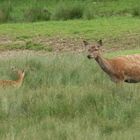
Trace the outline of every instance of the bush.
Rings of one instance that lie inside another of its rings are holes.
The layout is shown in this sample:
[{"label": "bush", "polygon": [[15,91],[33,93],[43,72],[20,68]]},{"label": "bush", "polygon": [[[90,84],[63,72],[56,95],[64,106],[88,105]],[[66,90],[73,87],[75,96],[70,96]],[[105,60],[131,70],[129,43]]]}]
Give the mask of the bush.
[{"label": "bush", "polygon": [[57,20],[64,20],[73,19],[77,19],[82,18],[83,14],[83,6],[81,4],[77,3],[73,2],[75,3],[60,3],[55,7],[53,12],[52,19]]},{"label": "bush", "polygon": [[50,19],[50,15],[51,15],[49,11],[47,9],[43,9],[40,7],[32,7],[34,8],[27,9],[27,12],[26,10],[24,16],[26,21],[34,22],[37,21],[46,21]]}]

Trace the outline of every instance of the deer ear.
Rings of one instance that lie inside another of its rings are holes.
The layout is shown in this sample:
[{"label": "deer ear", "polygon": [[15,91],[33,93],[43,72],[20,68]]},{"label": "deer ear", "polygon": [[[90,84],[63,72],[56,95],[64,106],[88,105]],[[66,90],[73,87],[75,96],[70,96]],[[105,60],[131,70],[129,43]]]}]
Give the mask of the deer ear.
[{"label": "deer ear", "polygon": [[86,46],[90,45],[89,44],[87,41],[83,40],[84,45]]},{"label": "deer ear", "polygon": [[99,40],[98,43],[101,47],[103,45],[102,40]]}]

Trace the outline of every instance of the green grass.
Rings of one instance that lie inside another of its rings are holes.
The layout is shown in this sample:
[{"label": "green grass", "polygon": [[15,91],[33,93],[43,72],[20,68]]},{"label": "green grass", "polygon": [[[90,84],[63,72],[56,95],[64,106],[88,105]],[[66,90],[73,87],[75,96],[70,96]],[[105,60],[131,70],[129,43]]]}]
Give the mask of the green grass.
[{"label": "green grass", "polygon": [[[0,0],[0,22],[22,22],[29,21],[27,22],[34,21],[46,21],[51,19],[54,20],[63,20],[79,18],[84,19],[93,19],[99,17],[107,17],[119,15],[122,16],[135,16],[139,17],[140,13],[140,11],[139,7],[140,1],[138,0],[87,0],[89,1],[83,0],[70,0],[72,1],[66,0],[50,0],[52,1],[46,0],[42,0],[38,2],[37,0],[24,0],[20,1],[16,0]],[[46,10],[49,12],[44,12]]]},{"label": "green grass", "polygon": [[135,33],[135,34],[139,33],[140,28],[139,30],[140,19],[136,18],[117,17],[114,17],[110,18],[100,18],[93,20],[87,21],[89,20],[77,20],[61,21],[57,22],[57,21],[44,22],[32,23],[24,23],[8,24],[4,24],[0,25],[0,35],[8,35],[11,37],[23,37],[27,38],[31,36],[38,36],[36,35],[52,37],[55,35],[56,37],[59,36],[64,38],[65,37],[83,37],[91,39],[100,38],[112,38],[125,36],[132,33],[132,34]]},{"label": "green grass", "polygon": [[[94,61],[90,61],[86,58],[86,54],[72,53],[52,54],[48,54],[44,56],[33,56],[27,55],[9,59],[2,59],[0,62],[0,79],[14,79],[15,75],[10,71],[11,65],[26,70],[26,74],[23,86],[19,89],[14,89],[0,90],[0,132],[1,140],[55,140],[105,140],[139,140],[140,122],[140,96],[139,92],[140,86],[139,84],[124,84],[120,87],[111,82],[109,78],[99,67]],[[115,51],[111,53],[106,53],[105,56],[110,57],[127,54],[140,53],[139,49],[135,50],[131,48],[138,48],[139,46],[140,19],[129,17],[115,17],[107,18],[97,18],[93,20],[81,20],[55,21],[31,23],[1,24],[0,27],[0,50],[6,50],[19,49],[42,50],[53,51],[53,46],[45,46],[38,41],[42,38],[71,39],[76,39],[82,42],[83,39],[94,41],[98,39],[103,39],[105,46],[114,48],[121,47],[124,49],[130,49],[132,50],[120,51]],[[10,44],[1,44],[5,41]],[[22,42],[19,46],[18,42]]]},{"label": "green grass", "polygon": [[140,19],[134,18],[117,17],[113,17],[111,18],[100,18],[93,20],[88,21],[86,20],[76,20],[62,21],[56,22],[58,21],[43,22],[33,23],[26,23],[8,24],[4,24],[0,25],[0,34],[5,35],[5,34],[13,37],[17,36],[31,36],[44,35],[51,36],[51,37],[55,35],[73,37],[77,36],[77,37],[81,36],[82,37],[93,38],[97,38],[101,37],[102,38],[109,37],[113,38],[114,37],[132,33],[139,33],[139,29]]},{"label": "green grass", "polygon": [[[14,65],[20,68],[25,68],[26,72],[26,76],[22,87],[19,89],[0,90],[0,132],[1,140],[11,139],[20,140],[18,139],[27,140],[54,140],[74,140],[72,139],[81,140],[124,140],[133,139],[138,140],[140,135],[139,133],[140,129],[140,110],[139,112],[140,104],[140,96],[139,92],[140,86],[139,84],[125,84],[121,87],[116,87],[116,85],[110,81],[109,77],[102,72],[102,71],[94,61],[90,61],[86,58],[86,54],[76,54],[67,53],[60,55],[55,55],[51,54],[46,56],[34,57],[25,56],[17,59],[0,60],[0,75],[1,79],[12,79],[13,75],[9,68]],[[138,49],[137,51],[125,51],[124,54],[136,53],[140,52]],[[113,56],[117,54],[109,53],[105,56]],[[121,54],[123,53],[119,51],[117,55]]]},{"label": "green grass", "polygon": [[5,39],[10,40],[13,42],[2,44],[1,42],[0,46],[1,50],[10,49],[27,49],[27,48],[35,50],[48,50],[52,51],[54,46],[46,46],[46,44],[42,44],[38,41],[43,38],[42,42],[44,42],[49,38],[60,42],[61,39],[67,39],[71,38],[74,39],[74,38],[82,42],[82,39],[87,39],[93,41],[100,39],[103,39],[103,42],[105,42],[105,46],[109,47],[130,48],[138,48],[139,46],[139,35],[140,29],[139,27],[140,23],[140,19],[136,18],[126,17],[112,17],[110,18],[98,18],[94,20],[79,20],[57,21],[41,22],[33,23],[27,23],[5,24],[1,24],[0,27],[0,34],[1,38],[7,38]]}]

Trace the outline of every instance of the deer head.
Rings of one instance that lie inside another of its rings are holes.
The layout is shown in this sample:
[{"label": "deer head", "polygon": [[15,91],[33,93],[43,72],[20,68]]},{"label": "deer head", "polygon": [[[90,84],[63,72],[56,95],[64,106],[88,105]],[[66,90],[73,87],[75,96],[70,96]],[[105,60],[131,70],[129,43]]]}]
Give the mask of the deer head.
[{"label": "deer head", "polygon": [[88,49],[88,55],[87,56],[89,59],[96,58],[100,55],[100,51],[102,46],[102,40],[99,40],[96,44],[92,44],[94,45],[88,43],[87,41],[83,41],[83,42],[86,48],[87,46]]},{"label": "deer head", "polygon": [[13,66],[12,65],[11,70],[16,73],[17,73],[18,77],[22,79],[24,78],[25,74],[25,70],[22,70],[17,68]]},{"label": "deer head", "polygon": [[21,78],[24,78],[25,74],[25,71],[23,70],[18,70],[17,73]]}]

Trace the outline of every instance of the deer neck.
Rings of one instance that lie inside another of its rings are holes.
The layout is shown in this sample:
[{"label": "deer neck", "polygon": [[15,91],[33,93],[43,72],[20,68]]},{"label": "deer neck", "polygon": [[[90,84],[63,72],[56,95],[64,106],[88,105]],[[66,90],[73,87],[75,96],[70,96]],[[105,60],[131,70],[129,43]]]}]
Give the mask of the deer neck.
[{"label": "deer neck", "polygon": [[96,61],[99,65],[103,71],[110,75],[112,72],[113,74],[113,70],[111,65],[108,59],[105,58],[100,55],[102,54],[99,54],[95,59]]}]

